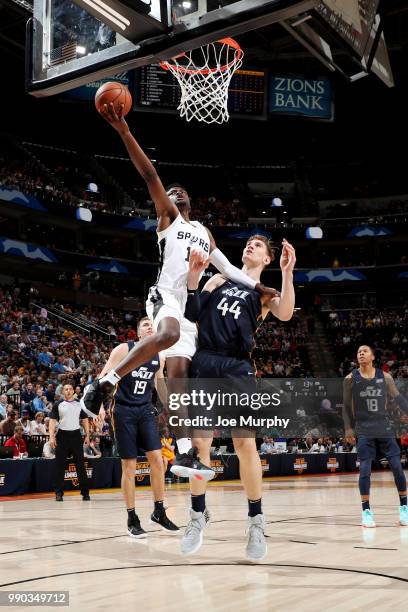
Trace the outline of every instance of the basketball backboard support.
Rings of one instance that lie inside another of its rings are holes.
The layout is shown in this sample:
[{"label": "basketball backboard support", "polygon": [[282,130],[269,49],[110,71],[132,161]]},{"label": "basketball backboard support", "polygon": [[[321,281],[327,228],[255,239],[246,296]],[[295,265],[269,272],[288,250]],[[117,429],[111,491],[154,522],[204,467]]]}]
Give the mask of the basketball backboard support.
[{"label": "basketball backboard support", "polygon": [[[34,13],[27,25],[26,89],[31,94],[38,97],[53,95],[148,64],[154,64],[226,36],[233,37],[248,31],[259,29],[274,23],[279,23],[326,65],[331,70],[338,70],[352,81],[367,73],[370,68],[375,71],[390,85],[392,80],[385,43],[378,33],[380,23],[376,14],[378,0],[76,0],[34,0]],[[358,33],[358,51],[344,36],[344,29],[348,26],[347,35]],[[337,48],[343,46],[346,61],[342,62],[333,52],[333,42]],[[384,53],[380,58],[373,51],[374,44]],[[353,7],[351,11],[342,10],[345,5]],[[364,4],[364,25],[360,23]],[[367,20],[367,4],[371,11]],[[339,9],[344,22],[338,19]]]}]

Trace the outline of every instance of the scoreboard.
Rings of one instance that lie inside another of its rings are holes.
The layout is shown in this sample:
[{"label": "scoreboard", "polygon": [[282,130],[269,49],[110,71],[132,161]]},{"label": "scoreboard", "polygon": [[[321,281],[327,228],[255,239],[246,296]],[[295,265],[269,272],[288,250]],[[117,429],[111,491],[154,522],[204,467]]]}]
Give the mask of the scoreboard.
[{"label": "scoreboard", "polygon": [[[180,99],[180,88],[176,80],[171,73],[162,69],[159,65],[154,64],[138,68],[135,72],[135,91],[134,96],[135,108],[139,110],[176,112]],[[232,116],[236,116],[260,119],[266,119],[266,72],[257,70],[237,70],[232,78],[229,89],[228,109]]]}]

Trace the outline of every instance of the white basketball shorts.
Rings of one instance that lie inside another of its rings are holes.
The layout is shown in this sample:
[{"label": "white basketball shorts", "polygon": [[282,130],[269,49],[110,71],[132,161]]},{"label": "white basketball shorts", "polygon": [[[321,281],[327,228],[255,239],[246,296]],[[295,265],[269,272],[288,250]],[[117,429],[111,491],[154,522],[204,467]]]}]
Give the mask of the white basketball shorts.
[{"label": "white basketball shorts", "polygon": [[155,331],[157,331],[159,324],[164,318],[171,317],[177,319],[180,325],[180,338],[175,344],[166,350],[160,353],[165,357],[185,357],[191,360],[196,351],[197,335],[197,329],[196,325],[185,318],[184,313],[186,297],[184,293],[180,294],[174,293],[154,286],[150,288],[148,298],[146,302],[146,309],[147,315],[153,322]]}]

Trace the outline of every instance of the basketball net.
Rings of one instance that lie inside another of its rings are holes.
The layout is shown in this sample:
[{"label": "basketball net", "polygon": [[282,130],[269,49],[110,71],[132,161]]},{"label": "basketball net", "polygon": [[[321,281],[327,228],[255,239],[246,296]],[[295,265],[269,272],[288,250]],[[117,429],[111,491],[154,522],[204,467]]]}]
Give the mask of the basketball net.
[{"label": "basketball net", "polygon": [[225,38],[182,54],[160,63],[162,68],[171,72],[178,81],[181,89],[181,99],[178,108],[180,115],[188,121],[193,119],[210,124],[215,123],[220,124],[229,120],[228,105],[228,90],[233,74],[242,64],[244,54],[238,43],[233,38]]}]

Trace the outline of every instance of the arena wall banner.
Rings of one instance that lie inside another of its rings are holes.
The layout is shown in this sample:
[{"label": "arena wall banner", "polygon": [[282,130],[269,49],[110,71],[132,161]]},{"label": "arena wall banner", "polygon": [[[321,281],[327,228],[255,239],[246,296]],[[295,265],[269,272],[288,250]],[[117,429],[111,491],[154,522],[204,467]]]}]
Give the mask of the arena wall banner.
[{"label": "arena wall banner", "polygon": [[334,116],[334,109],[332,88],[329,80],[325,79],[312,79],[301,76],[281,75],[271,75],[269,86],[269,113],[276,114],[294,116],[300,116],[312,119],[324,121],[332,121]]},{"label": "arena wall banner", "polygon": [[48,211],[36,198],[30,195],[25,194],[21,191],[0,186],[0,200],[4,200],[4,201],[44,212]]},{"label": "arena wall banner", "polygon": [[0,253],[5,253],[16,256],[36,260],[41,260],[50,263],[56,263],[59,261],[49,249],[28,243],[10,239],[5,237],[0,237]]},{"label": "arena wall banner", "polygon": [[295,282],[333,282],[356,281],[367,280],[366,276],[360,271],[356,269],[342,269],[322,269],[304,270],[295,272],[294,278]]},{"label": "arena wall banner", "polygon": [[26,493],[29,487],[32,475],[33,463],[31,460],[23,460],[19,461],[9,460],[2,460],[0,463],[0,499],[2,496],[15,495],[20,495]]}]

